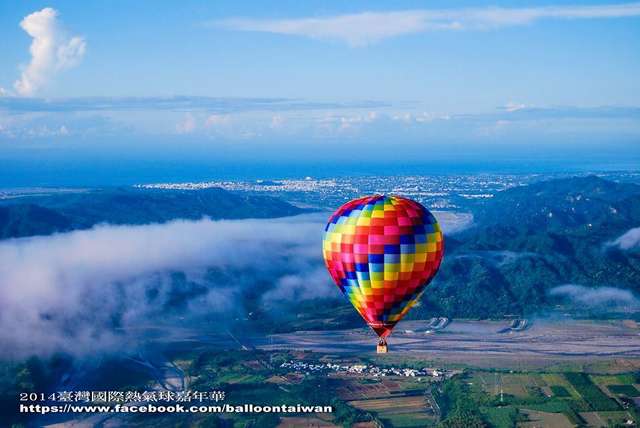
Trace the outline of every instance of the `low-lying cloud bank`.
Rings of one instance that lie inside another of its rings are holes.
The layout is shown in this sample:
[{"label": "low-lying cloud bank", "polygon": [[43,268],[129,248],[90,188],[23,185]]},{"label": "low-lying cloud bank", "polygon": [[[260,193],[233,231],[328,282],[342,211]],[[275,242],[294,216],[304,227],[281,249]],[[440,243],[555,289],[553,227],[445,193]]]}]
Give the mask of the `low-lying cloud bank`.
[{"label": "low-lying cloud bank", "polygon": [[[322,266],[320,247],[322,223],[317,216],[302,216],[296,218],[269,220],[215,221],[207,219],[140,226],[99,226],[89,230],[49,236],[0,242],[0,354],[21,356],[31,352],[42,354],[59,351],[81,354],[107,351],[135,338],[129,337],[128,329],[171,319],[172,315],[188,320],[205,315],[242,312],[241,294],[248,291],[263,297],[266,305],[288,299],[336,295],[328,275],[321,275]],[[177,285],[173,279],[177,271],[185,274],[185,279]]]},{"label": "low-lying cloud bank", "polygon": [[636,310],[640,308],[640,300],[629,290],[606,286],[598,287],[586,287],[581,285],[571,284],[564,284],[550,290],[549,295],[568,299],[571,303],[584,309],[600,309],[605,310],[609,309],[622,310]]},{"label": "low-lying cloud bank", "polygon": [[[189,322],[207,319],[218,323],[244,316],[258,305],[273,319],[282,318],[295,302],[320,297],[341,297],[325,270],[321,252],[321,236],[328,213],[321,213],[278,219],[258,220],[214,221],[207,219],[138,226],[102,225],[86,230],[48,236],[0,241],[0,356],[24,356],[31,353],[43,355],[58,351],[80,354],[107,352],[141,344],[143,327],[178,322],[182,325]],[[440,221],[446,233],[456,231],[465,223],[454,215],[443,215]]]},{"label": "low-lying cloud bank", "polygon": [[640,227],[636,227],[629,230],[608,244],[607,246],[612,247],[617,247],[622,250],[629,250],[633,249],[640,248]]}]

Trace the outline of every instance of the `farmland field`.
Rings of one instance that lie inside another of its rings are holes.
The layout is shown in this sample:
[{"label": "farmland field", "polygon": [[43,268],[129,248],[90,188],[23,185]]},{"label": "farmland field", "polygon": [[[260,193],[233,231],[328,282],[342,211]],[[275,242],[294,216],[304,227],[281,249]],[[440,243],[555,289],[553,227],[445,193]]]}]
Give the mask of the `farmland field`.
[{"label": "farmland field", "polygon": [[581,413],[581,417],[587,422],[589,426],[598,427],[618,426],[622,426],[631,416],[628,412],[622,411],[606,411],[602,412],[585,412]]},{"label": "farmland field", "polygon": [[620,406],[613,400],[605,394],[595,385],[587,374],[583,373],[566,373],[565,375],[569,381],[594,411],[612,411],[619,410]]},{"label": "farmland field", "polygon": [[574,424],[562,413],[551,413],[532,410],[523,410],[522,412],[526,417],[528,421],[519,422],[517,426],[520,428],[536,428],[542,426],[548,428],[573,428]]},{"label": "farmland field", "polygon": [[554,385],[550,387],[550,388],[554,396],[561,398],[569,397],[571,396],[567,389],[563,386],[559,385]]},{"label": "farmland field", "polygon": [[523,372],[503,372],[472,369],[466,372],[467,385],[470,393],[466,395],[468,400],[476,402],[483,420],[489,427],[508,427],[516,425],[524,427],[542,426],[559,427],[580,425],[585,426],[605,426],[623,423],[629,420],[636,420],[637,414],[634,409],[625,410],[613,397],[640,395],[634,384],[623,384],[635,380],[635,376],[626,373],[589,375],[574,372],[542,373],[533,371]]},{"label": "farmland field", "polygon": [[492,427],[499,428],[509,428],[513,426],[513,421],[517,419],[519,411],[516,408],[509,406],[505,407],[494,407],[482,409],[482,413],[486,420]]},{"label": "farmland field", "polygon": [[429,387],[429,383],[406,379],[386,379],[375,382],[365,382],[359,379],[342,379],[342,383],[338,391],[342,399],[347,400],[347,404],[355,408],[375,414],[384,423],[393,427],[422,427],[435,423],[436,419],[429,402],[425,397],[425,388]]},{"label": "farmland field", "polygon": [[628,397],[636,397],[640,396],[640,392],[635,386],[631,385],[607,385],[607,389],[613,394],[624,395]]},{"label": "farmland field", "polygon": [[561,373],[546,373],[541,376],[550,387],[554,385],[562,387],[567,391],[572,398],[577,399],[581,399],[580,395],[570,383],[566,379]]}]

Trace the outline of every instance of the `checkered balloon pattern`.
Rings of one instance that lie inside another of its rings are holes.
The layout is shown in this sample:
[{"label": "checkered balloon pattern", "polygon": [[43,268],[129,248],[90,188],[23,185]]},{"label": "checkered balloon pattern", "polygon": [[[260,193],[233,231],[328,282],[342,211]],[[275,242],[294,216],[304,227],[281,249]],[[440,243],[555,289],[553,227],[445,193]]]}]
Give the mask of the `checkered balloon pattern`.
[{"label": "checkered balloon pattern", "polygon": [[443,256],[444,246],[443,235],[436,219],[424,206],[410,199],[397,196],[374,195],[353,200],[343,205],[331,216],[325,228],[323,240],[323,255],[328,270],[337,285],[372,329],[381,337],[387,337],[393,328],[419,299],[439,268]]}]

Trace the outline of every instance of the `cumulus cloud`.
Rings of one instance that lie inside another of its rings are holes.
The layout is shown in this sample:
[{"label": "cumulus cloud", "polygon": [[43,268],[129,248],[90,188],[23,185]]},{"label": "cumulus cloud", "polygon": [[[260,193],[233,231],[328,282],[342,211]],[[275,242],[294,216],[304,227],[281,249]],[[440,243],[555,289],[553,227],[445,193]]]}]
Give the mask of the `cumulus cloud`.
[{"label": "cumulus cloud", "polygon": [[13,84],[18,95],[31,96],[44,86],[60,71],[76,66],[81,61],[86,49],[86,41],[80,36],[69,36],[58,20],[58,12],[51,8],[45,8],[27,16],[21,21],[20,26],[33,39],[30,47],[31,61],[24,69],[20,78]]},{"label": "cumulus cloud", "polygon": [[549,295],[568,299],[575,304],[588,309],[630,309],[637,310],[640,306],[640,302],[634,294],[629,290],[606,286],[598,287],[586,287],[581,285],[571,284],[565,284],[554,288],[549,291]]},{"label": "cumulus cloud", "polygon": [[608,246],[614,246],[619,248],[622,250],[629,250],[634,249],[640,247],[640,227],[636,227],[629,230],[619,237],[613,241],[608,244]]},{"label": "cumulus cloud", "polygon": [[34,352],[44,355],[57,351],[80,354],[116,350],[124,345],[133,346],[140,343],[137,327],[167,322],[178,317],[188,322],[204,316],[225,319],[241,316],[244,310],[242,294],[248,292],[255,296],[265,296],[265,303],[324,296],[340,296],[323,267],[319,248],[322,228],[320,219],[313,216],[302,216],[294,218],[267,220],[214,221],[208,219],[141,226],[100,226],[87,230],[50,236],[0,241],[0,344],[0,353],[21,356]]},{"label": "cumulus cloud", "polygon": [[238,18],[212,22],[213,25],[234,30],[245,31],[265,32],[278,34],[303,36],[318,39],[336,40],[345,42],[352,46],[365,46],[388,38],[420,32],[444,30],[481,30],[528,24],[541,19],[573,19],[614,18],[636,16],[640,16],[640,3],[626,3],[622,4],[577,6],[558,6],[523,8],[502,8],[496,7],[484,8],[416,10],[377,12],[370,12],[315,18],[280,19],[262,20],[258,19]]}]

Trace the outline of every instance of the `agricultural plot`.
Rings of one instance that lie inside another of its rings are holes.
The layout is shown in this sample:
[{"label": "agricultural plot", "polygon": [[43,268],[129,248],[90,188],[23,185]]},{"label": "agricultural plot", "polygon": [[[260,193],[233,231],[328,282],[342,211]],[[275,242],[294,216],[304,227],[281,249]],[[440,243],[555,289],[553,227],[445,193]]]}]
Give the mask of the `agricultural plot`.
[{"label": "agricultural plot", "polygon": [[530,395],[526,387],[529,375],[507,374],[488,372],[475,372],[470,376],[470,381],[476,389],[490,395],[499,395],[501,390],[506,394],[521,398],[526,398]]},{"label": "agricultural plot", "polygon": [[548,397],[569,398],[581,399],[579,394],[561,374],[535,374],[509,373],[509,374],[490,372],[474,372],[471,377],[471,381],[479,390],[492,396],[495,396],[501,393],[515,397],[519,399],[535,399],[544,396]]},{"label": "agricultural plot", "polygon": [[[598,424],[602,424],[601,419],[614,421],[633,419],[630,413],[623,411],[618,402],[608,395],[608,387],[612,387],[616,394],[640,394],[633,385],[622,384],[633,379],[626,375],[606,375],[595,377],[602,385],[597,385],[588,374],[580,373],[502,373],[475,371],[468,376],[472,390],[488,395],[495,404],[487,403],[482,409],[483,417],[490,426],[499,427],[513,426],[513,421],[523,419],[522,415],[531,415],[530,422],[522,422],[521,426],[574,426],[599,420]],[[513,411],[519,411],[518,419],[514,417]],[[500,392],[503,392],[504,402],[500,396]],[[607,418],[600,415],[607,413]],[[602,386],[606,382],[609,386]]]},{"label": "agricultural plot", "polygon": [[607,385],[607,388],[612,394],[621,395],[628,397],[636,397],[640,396],[640,391],[633,385]]},{"label": "agricultural plot", "polygon": [[539,388],[545,385],[539,375],[508,374],[500,376],[499,383],[500,381],[498,392],[502,389],[503,393],[512,395],[518,397],[526,398],[536,394],[536,388]]},{"label": "agricultural plot", "polygon": [[354,407],[369,411],[373,411],[377,413],[392,413],[396,414],[403,413],[414,413],[424,411],[425,407],[425,401],[423,396],[415,396],[413,397],[400,397],[384,398],[363,400],[349,401],[348,404]]},{"label": "agricultural plot", "polygon": [[345,400],[350,401],[363,400],[381,398],[386,398],[391,395],[388,383],[381,381],[373,383],[366,383],[356,380],[345,379],[338,390],[340,397]]},{"label": "agricultural plot", "polygon": [[317,417],[281,417],[279,422],[278,428],[305,428],[309,427],[322,428],[339,428],[339,426],[334,424],[329,421],[321,419]]},{"label": "agricultural plot", "polygon": [[[523,399],[536,398],[542,396],[550,396],[554,395],[551,389],[552,385],[559,385],[569,390],[570,386],[566,380],[560,375],[552,375],[531,373],[527,374],[517,373],[512,373],[506,374],[502,373],[476,372],[472,377],[472,381],[481,386],[481,390],[486,393],[493,396],[497,395],[501,393]],[[575,399],[580,397],[575,391]],[[574,396],[570,391],[568,396]]]},{"label": "agricultural plot", "polygon": [[591,376],[593,381],[612,396],[632,398],[640,397],[640,391],[635,383],[637,380],[636,376],[631,374],[621,374],[617,375],[599,375]]},{"label": "agricultural plot", "polygon": [[568,393],[570,397],[574,399],[581,400],[579,393],[573,387],[562,374],[558,373],[546,373],[541,375],[542,378],[551,389],[554,396],[560,398],[564,398],[566,397],[561,397],[555,394],[553,390],[554,386],[562,387]]},{"label": "agricultural plot", "polygon": [[626,421],[632,418],[630,414],[624,411],[612,411],[610,412],[584,412],[580,414],[584,421],[591,427],[609,427],[624,426]]},{"label": "agricultural plot", "polygon": [[513,427],[513,421],[517,420],[518,414],[517,408],[510,406],[503,407],[489,407],[481,408],[481,413],[486,421],[491,427],[498,428],[509,428]]},{"label": "agricultural plot", "polygon": [[[436,420],[429,403],[425,398],[424,389],[429,385],[426,383],[418,384],[414,381],[386,379],[373,383],[355,379],[343,379],[338,391],[340,398],[346,401],[352,407],[375,414],[381,420],[393,427],[423,427],[433,424]],[[415,388],[420,386],[422,389]]]},{"label": "agricultural plot", "polygon": [[260,375],[252,374],[241,374],[234,372],[227,372],[229,373],[224,373],[217,378],[218,382],[222,382],[230,384],[246,383],[250,384],[264,382],[266,377]]},{"label": "agricultural plot", "polygon": [[384,423],[395,428],[424,428],[435,424],[435,420],[432,416],[421,414],[380,414],[380,419],[384,421]]},{"label": "agricultural plot", "polygon": [[589,375],[582,373],[565,373],[566,378],[581,396],[593,411],[616,411],[621,409],[617,402],[605,394],[597,385],[593,383]]},{"label": "agricultural plot", "polygon": [[570,413],[576,409],[583,411],[589,410],[588,406],[584,402],[584,407],[581,408],[579,402],[574,402],[567,400],[553,398],[550,400],[546,400],[541,402],[523,403],[519,405],[524,409],[528,409],[540,411],[544,412],[557,413]]},{"label": "agricultural plot", "polygon": [[550,387],[551,393],[552,391],[553,396],[560,398],[566,398],[571,397],[571,395],[565,387],[560,385],[554,385]]},{"label": "agricultural plot", "polygon": [[534,428],[538,427],[555,428],[572,428],[575,426],[563,413],[553,413],[531,410],[521,410],[522,414],[526,417],[527,421],[519,422],[517,425],[518,428]]},{"label": "agricultural plot", "polygon": [[637,379],[636,379],[635,375],[627,373],[620,373],[622,374],[608,375],[592,375],[591,377],[594,382],[599,385],[608,385],[619,384],[630,385],[636,383]]}]

